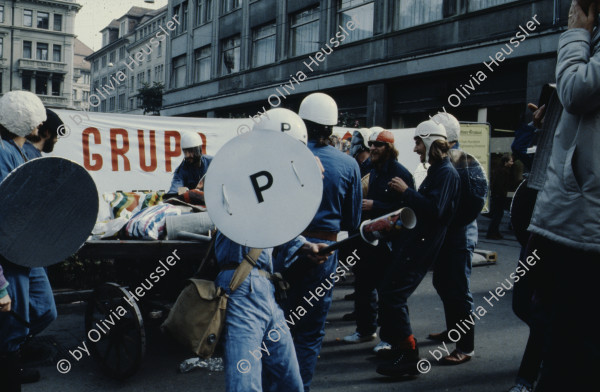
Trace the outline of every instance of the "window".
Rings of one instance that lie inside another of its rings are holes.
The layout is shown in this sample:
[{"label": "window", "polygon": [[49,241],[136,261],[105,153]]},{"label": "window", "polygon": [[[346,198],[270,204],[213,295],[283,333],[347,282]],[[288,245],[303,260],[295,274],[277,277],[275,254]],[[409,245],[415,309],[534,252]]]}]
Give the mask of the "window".
[{"label": "window", "polygon": [[48,93],[48,80],[47,76],[36,76],[35,79],[35,85],[36,83],[35,89],[35,93],[38,95],[47,95]]},{"label": "window", "polygon": [[226,13],[241,7],[241,0],[222,0],[222,13]]},{"label": "window", "polygon": [[31,10],[24,10],[23,19],[23,25],[27,27],[32,27],[32,21],[33,11]]},{"label": "window", "polygon": [[162,41],[159,41],[159,43],[157,49],[157,58],[162,56]]},{"label": "window", "polygon": [[0,7],[0,23],[3,23],[4,21],[4,7],[2,4]]},{"label": "window", "polygon": [[109,54],[109,63],[113,63],[113,65],[114,65],[116,58],[116,53],[115,51],[111,51]]},{"label": "window", "polygon": [[0,58],[4,57],[3,56],[3,38],[0,37]]},{"label": "window", "polygon": [[138,72],[138,89],[143,87],[144,81],[144,72],[140,72],[139,74]]},{"label": "window", "polygon": [[345,28],[346,24],[351,20],[355,21],[356,30],[349,32],[350,33],[345,42],[350,42],[359,40],[373,36],[374,8],[374,2],[369,0],[338,0],[338,24]]},{"label": "window", "polygon": [[30,41],[23,41],[23,58],[27,59],[31,59],[32,57],[32,42]]},{"label": "window", "polygon": [[102,46],[104,46],[108,45],[109,37],[108,31],[104,31],[102,34]]},{"label": "window", "polygon": [[152,50],[150,50],[147,55],[147,61],[150,62],[151,60]]},{"label": "window", "polygon": [[90,74],[87,73],[83,75],[83,84],[89,85],[90,81]]},{"label": "window", "polygon": [[186,68],[186,57],[184,54],[173,59],[172,67],[171,84],[172,88],[179,88],[185,86],[187,69]]},{"label": "window", "polygon": [[23,74],[22,81],[22,89],[27,91],[31,91],[31,84],[32,76],[29,74]]},{"label": "window", "polygon": [[130,92],[134,92],[135,90],[135,75],[132,75],[130,81]]},{"label": "window", "polygon": [[98,72],[99,70],[99,60],[97,59],[95,59],[93,63],[93,70],[94,72]]},{"label": "window", "polygon": [[61,46],[59,45],[53,45],[53,61],[56,62],[61,62]]},{"label": "window", "polygon": [[488,8],[499,5],[512,2],[517,0],[470,0],[469,2],[468,11],[476,11],[482,9]]},{"label": "window", "polygon": [[73,100],[77,100],[77,90],[75,89],[72,90]]},{"label": "window", "polygon": [[36,59],[41,60],[48,60],[48,44],[46,43],[37,43],[36,46]]},{"label": "window", "polygon": [[212,20],[212,6],[213,0],[197,0],[196,15],[195,14],[196,20],[196,25],[200,25],[208,22]]},{"label": "window", "polygon": [[116,104],[116,100],[115,97],[110,97],[109,100],[109,110],[110,112],[114,112],[116,107],[115,102]]},{"label": "window", "polygon": [[176,15],[180,23],[176,25],[177,27],[176,34],[180,34],[186,31],[187,29],[188,6],[188,2],[184,0],[181,4],[174,7],[173,14]]},{"label": "window", "polygon": [[120,111],[124,111],[126,108],[126,101],[125,94],[120,94],[118,97],[118,110]]},{"label": "window", "polygon": [[61,96],[61,78],[59,77],[53,77],[52,80],[52,96]]},{"label": "window", "polygon": [[397,30],[403,29],[443,19],[443,6],[444,0],[431,0],[426,2],[419,0],[396,0],[396,5],[394,17],[394,29]]},{"label": "window", "polygon": [[82,99],[83,101],[88,102],[89,100],[89,94],[91,94],[87,91],[82,91]]},{"label": "window", "polygon": [[256,67],[272,63],[275,61],[276,45],[276,27],[275,22],[267,25],[254,29],[253,34],[252,57],[253,65]]},{"label": "window", "polygon": [[211,50],[210,46],[206,46],[195,51],[194,76],[194,82],[196,83],[204,81],[209,80],[211,75]]},{"label": "window", "polygon": [[129,100],[129,109],[132,110],[134,109],[134,100],[135,99],[131,98]]},{"label": "window", "polygon": [[101,100],[100,109],[101,112],[106,112],[106,100],[104,99],[105,100]]},{"label": "window", "polygon": [[292,15],[291,20],[291,29],[290,33],[291,45],[291,56],[296,56],[312,52],[319,50],[319,19],[320,7],[314,7]]},{"label": "window", "polygon": [[49,29],[49,13],[37,11],[37,28],[44,29]]},{"label": "window", "polygon": [[229,38],[222,41],[222,53],[221,74],[225,75],[237,72],[239,72],[240,68],[240,34]]},{"label": "window", "polygon": [[62,15],[58,14],[54,14],[54,27],[53,27],[55,31],[62,31]]},{"label": "window", "polygon": [[151,76],[152,71],[153,70],[149,69],[147,71],[146,79],[148,84],[151,84],[152,78],[151,79],[152,74]]},{"label": "window", "polygon": [[105,55],[101,57],[101,67],[104,68],[107,66],[107,56]]},{"label": "window", "polygon": [[120,23],[119,33],[119,37],[122,37],[127,34],[127,20],[125,20]]},{"label": "window", "polygon": [[125,46],[123,46],[119,48],[119,60],[121,60],[125,58],[126,56]]},{"label": "window", "polygon": [[92,91],[96,91],[97,93],[99,86],[99,81],[97,80],[95,80],[93,84],[93,88]]}]

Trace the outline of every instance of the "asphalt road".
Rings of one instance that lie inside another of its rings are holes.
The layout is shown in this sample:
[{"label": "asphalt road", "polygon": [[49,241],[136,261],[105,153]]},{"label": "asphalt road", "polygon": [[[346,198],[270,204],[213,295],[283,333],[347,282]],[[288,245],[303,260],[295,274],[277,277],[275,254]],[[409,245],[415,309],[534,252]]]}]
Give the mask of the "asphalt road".
[{"label": "asphalt road", "polygon": [[[370,351],[378,341],[352,345],[341,344],[340,339],[354,331],[355,323],[341,321],[342,315],[351,311],[354,304],[342,298],[353,290],[346,284],[335,288],[333,306],[329,314],[325,340],[314,378],[312,390],[316,392],[365,391],[467,391],[472,392],[505,391],[510,388],[516,374],[527,337],[528,329],[511,311],[512,292],[488,303],[483,297],[490,298],[489,290],[495,290],[515,269],[520,247],[512,235],[504,232],[506,239],[497,241],[485,240],[484,230],[488,220],[481,217],[479,248],[498,252],[498,263],[474,268],[471,282],[476,306],[483,306],[486,311],[476,322],[475,355],[471,361],[459,366],[448,367],[439,365],[429,351],[436,349],[437,345],[425,339],[428,333],[444,330],[442,305],[431,283],[431,272],[409,300],[412,324],[422,357],[429,360],[433,366],[428,373],[402,380],[390,380],[375,373],[377,361]],[[23,391],[63,392],[68,391],[86,392],[97,391],[165,392],[172,391],[225,391],[225,377],[222,371],[211,372],[206,369],[197,369],[185,374],[177,373],[178,364],[189,356],[175,344],[161,335],[155,325],[149,325],[147,351],[140,369],[135,375],[124,381],[115,381],[105,376],[95,361],[84,353],[83,358],[77,362],[69,352],[81,345],[86,333],[84,326],[84,303],[59,305],[59,318],[36,339],[35,343],[49,351],[51,359],[37,364],[43,378],[40,382],[23,386]],[[57,361],[67,358],[71,363],[71,370],[65,374],[57,372]],[[506,220],[501,227],[506,229]]]}]

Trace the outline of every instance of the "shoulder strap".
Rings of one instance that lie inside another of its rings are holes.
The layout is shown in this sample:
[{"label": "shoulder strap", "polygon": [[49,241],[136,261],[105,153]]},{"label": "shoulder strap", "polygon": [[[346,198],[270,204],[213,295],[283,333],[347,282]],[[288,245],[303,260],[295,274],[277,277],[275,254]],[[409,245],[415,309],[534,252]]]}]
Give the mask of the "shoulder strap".
[{"label": "shoulder strap", "polygon": [[256,265],[256,261],[262,252],[263,249],[251,248],[249,252],[244,257],[244,259],[236,269],[230,283],[229,287],[232,292],[236,290],[243,282],[247,278],[251,271]]}]

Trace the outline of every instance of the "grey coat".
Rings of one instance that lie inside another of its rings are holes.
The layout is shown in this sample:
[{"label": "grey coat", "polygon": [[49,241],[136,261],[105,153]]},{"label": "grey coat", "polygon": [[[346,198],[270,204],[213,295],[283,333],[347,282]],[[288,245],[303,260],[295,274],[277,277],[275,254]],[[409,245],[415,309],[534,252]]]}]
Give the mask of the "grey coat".
[{"label": "grey coat", "polygon": [[538,196],[529,230],[551,240],[570,247],[600,253],[600,28],[596,27],[592,38],[589,32],[583,29],[570,29],[562,34],[559,41],[558,60],[556,71],[557,91],[564,110],[556,131],[545,184]]}]

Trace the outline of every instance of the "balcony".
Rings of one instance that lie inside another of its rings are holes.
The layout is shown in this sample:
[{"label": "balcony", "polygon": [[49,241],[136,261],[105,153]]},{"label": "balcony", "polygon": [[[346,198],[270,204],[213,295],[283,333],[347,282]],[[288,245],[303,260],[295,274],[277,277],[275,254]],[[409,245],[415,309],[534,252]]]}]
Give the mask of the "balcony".
[{"label": "balcony", "polygon": [[27,70],[28,71],[40,71],[54,73],[63,74],[67,74],[67,64],[60,62],[54,62],[42,60],[26,59],[20,58],[18,66],[19,71]]},{"label": "balcony", "polygon": [[51,107],[67,107],[68,105],[68,98],[60,96],[59,96],[37,95],[41,99],[44,106]]}]

